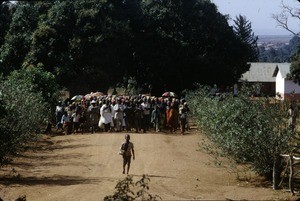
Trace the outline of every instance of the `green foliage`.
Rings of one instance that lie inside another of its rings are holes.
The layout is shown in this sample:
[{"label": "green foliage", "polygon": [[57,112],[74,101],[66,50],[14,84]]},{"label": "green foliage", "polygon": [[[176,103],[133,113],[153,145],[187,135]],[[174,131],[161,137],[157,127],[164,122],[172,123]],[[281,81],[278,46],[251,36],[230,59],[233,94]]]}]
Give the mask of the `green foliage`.
[{"label": "green foliage", "polygon": [[[18,83],[18,80],[26,80],[26,82],[31,83],[33,92],[37,93],[41,93],[41,97],[46,104],[48,109],[54,109],[50,107],[54,107],[58,99],[58,92],[60,88],[56,81],[55,77],[52,73],[45,71],[42,64],[38,64],[37,66],[31,65],[25,65],[24,63],[24,68],[21,69],[17,71],[12,72],[10,76],[10,79],[14,82]],[[53,110],[48,112],[50,113],[50,112],[54,113]]]},{"label": "green foliage", "polygon": [[74,93],[81,93],[93,91],[106,91],[109,86],[115,86],[122,76],[125,68],[120,64],[126,62],[125,60],[121,61],[122,58],[130,59],[130,51],[128,52],[127,22],[126,17],[122,17],[124,12],[119,10],[117,2],[110,1],[106,2],[102,1],[83,1],[77,0],[72,2],[65,1],[57,2],[46,11],[47,18],[42,18],[37,29],[33,35],[33,40],[30,53],[27,58],[29,63],[37,64],[38,63],[43,63],[46,69],[56,75],[59,83],[67,87]]},{"label": "green foliage", "polygon": [[258,59],[258,50],[257,43],[258,37],[254,35],[254,34],[252,31],[251,22],[248,21],[245,16],[239,15],[238,15],[234,21],[234,31],[238,38],[242,39],[241,40],[245,45],[245,49],[247,53],[245,56],[246,61],[251,62],[257,61]]},{"label": "green foliage", "polygon": [[[136,50],[137,59],[141,60],[144,65],[145,80],[150,83],[152,80],[156,80],[152,89],[166,85],[166,88],[173,89],[177,91],[187,88],[192,89],[195,82],[199,82],[207,84],[219,83],[225,84],[235,82],[243,72],[247,71],[248,67],[243,58],[243,43],[235,37],[233,30],[228,25],[226,17],[217,12],[216,6],[208,1],[190,0],[192,1],[169,1],[148,1],[142,1],[141,8],[145,17],[144,24],[144,29],[149,34],[139,35],[145,43],[140,43]],[[148,74],[146,66],[152,65]]]},{"label": "green foliage", "polygon": [[37,90],[37,85],[33,83],[29,76],[29,78],[20,76],[23,72],[13,72],[11,75],[5,78],[1,77],[0,82],[0,91],[1,97],[0,108],[1,112],[0,119],[0,165],[5,164],[10,156],[18,152],[24,147],[25,143],[37,139],[36,133],[39,132],[41,126],[45,119],[48,119],[50,114],[49,107],[45,101],[41,92]]},{"label": "green foliage", "polygon": [[296,54],[294,55],[291,65],[290,70],[291,74],[289,76],[290,79],[297,83],[300,83],[300,55],[299,57],[300,53],[300,49],[298,49]]},{"label": "green foliage", "polygon": [[125,92],[128,95],[137,95],[142,93],[142,91],[141,86],[140,88],[135,78],[134,77],[130,77],[129,79],[128,77],[128,81],[126,78],[123,82],[125,83],[125,86],[127,84]]},{"label": "green foliage", "polygon": [[218,145],[225,155],[234,159],[239,162],[249,163],[256,172],[270,178],[273,166],[273,162],[281,153],[289,153],[289,143],[294,133],[289,129],[287,121],[287,105],[280,103],[272,103],[267,99],[251,100],[249,97],[249,89],[244,88],[237,98],[224,93],[221,97],[211,97],[208,87],[201,86],[194,92],[189,92],[187,97],[190,107],[197,119],[198,125],[209,138],[211,140]]},{"label": "green foliage", "polygon": [[132,176],[128,176],[124,179],[118,182],[115,188],[117,190],[113,195],[107,196],[103,199],[106,201],[120,201],[118,200],[127,201],[139,200],[146,201],[153,201],[162,200],[160,196],[156,195],[152,195],[148,192],[150,179],[147,175],[143,175],[141,179],[138,181],[134,183]]},{"label": "green foliage", "polygon": [[122,77],[134,77],[140,87],[146,83],[153,85],[153,94],[159,94],[166,89],[179,92],[186,88],[193,89],[195,81],[205,84],[215,83],[225,85],[236,82],[249,67],[245,58],[247,44],[236,37],[232,28],[228,25],[227,18],[219,13],[216,6],[209,1],[197,0],[186,1],[182,0],[174,1],[141,0],[121,1],[110,0],[104,1],[93,0],[87,1],[75,0],[73,1],[34,1],[22,1],[17,4],[3,45],[0,50],[1,70],[7,74],[15,69],[19,69],[24,63],[36,65],[42,63],[45,69],[55,75],[59,84],[69,89],[73,93],[83,93],[93,91],[106,91],[109,87],[113,87],[122,82]]},{"label": "green foliage", "polygon": [[7,32],[8,31],[12,16],[12,9],[10,9],[10,4],[7,2],[2,3],[0,0],[0,31],[1,29],[0,36],[0,48],[5,41],[4,38]]},{"label": "green foliage", "polygon": [[29,51],[32,37],[32,32],[36,29],[37,25],[38,17],[38,11],[29,4],[23,4],[16,6],[16,10],[13,14],[12,20],[10,24],[9,29],[5,37],[5,43],[1,46],[0,50],[0,54],[1,66],[0,70],[6,74],[8,74],[12,71],[16,69],[20,69],[23,62],[26,56]]}]

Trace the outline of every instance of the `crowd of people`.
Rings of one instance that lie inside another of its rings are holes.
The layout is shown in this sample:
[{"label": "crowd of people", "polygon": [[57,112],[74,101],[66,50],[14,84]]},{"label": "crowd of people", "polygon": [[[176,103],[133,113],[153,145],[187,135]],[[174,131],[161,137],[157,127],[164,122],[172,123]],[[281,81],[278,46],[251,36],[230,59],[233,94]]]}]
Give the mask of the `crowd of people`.
[{"label": "crowd of people", "polygon": [[189,109],[186,100],[173,97],[152,97],[140,95],[138,96],[107,96],[93,97],[87,100],[84,99],[71,102],[59,102],[56,108],[56,129],[67,134],[88,132],[92,133],[99,132],[120,132],[124,131],[128,132],[145,133],[149,131],[153,132],[168,131],[173,133],[179,130],[183,135],[188,127],[188,117]]}]

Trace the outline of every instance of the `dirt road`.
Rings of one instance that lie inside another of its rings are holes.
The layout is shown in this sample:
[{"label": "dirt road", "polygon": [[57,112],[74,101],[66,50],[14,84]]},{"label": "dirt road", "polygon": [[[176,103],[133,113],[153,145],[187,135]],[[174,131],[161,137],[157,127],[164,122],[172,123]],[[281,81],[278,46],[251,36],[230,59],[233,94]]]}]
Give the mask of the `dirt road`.
[{"label": "dirt road", "polygon": [[[3,168],[0,172],[0,196],[5,201],[14,200],[20,195],[26,195],[28,201],[78,201],[91,201],[102,200],[107,195],[113,194],[116,183],[125,177],[122,173],[122,158],[117,153],[126,133],[97,133],[92,134],[45,137],[37,151],[28,151],[20,158],[14,161],[12,165]],[[150,193],[159,195],[165,200],[217,199],[222,200],[229,199],[272,200],[289,198],[293,200],[297,197],[291,197],[289,193],[283,190],[273,191],[269,185],[264,186],[255,186],[252,182],[238,181],[235,174],[228,168],[216,166],[213,158],[209,155],[198,150],[198,143],[202,141],[202,136],[194,132],[183,136],[176,134],[155,133],[139,134],[131,134],[131,141],[135,144],[136,160],[132,162],[131,172],[134,180],[140,179],[142,174],[148,174],[151,180],[150,185]]]}]

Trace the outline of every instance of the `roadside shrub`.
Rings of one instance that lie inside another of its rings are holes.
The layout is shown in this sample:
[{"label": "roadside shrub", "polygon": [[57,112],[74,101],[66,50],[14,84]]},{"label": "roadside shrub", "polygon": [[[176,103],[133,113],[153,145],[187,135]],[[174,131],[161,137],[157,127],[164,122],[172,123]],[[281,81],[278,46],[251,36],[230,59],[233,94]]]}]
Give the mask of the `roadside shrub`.
[{"label": "roadside shrub", "polygon": [[18,80],[23,80],[31,84],[31,91],[37,93],[43,98],[43,102],[45,102],[46,103],[50,113],[54,115],[55,111],[55,106],[57,102],[59,95],[59,93],[60,89],[55,77],[52,73],[45,71],[43,66],[42,64],[38,64],[37,66],[32,65],[24,64],[22,69],[12,72],[9,78],[13,82],[18,82]]},{"label": "roadside shrub", "polygon": [[103,199],[106,201],[121,201],[119,200],[126,201],[132,201],[136,200],[149,201],[153,201],[162,200],[160,196],[156,195],[152,195],[148,192],[150,179],[147,175],[143,175],[141,179],[134,183],[132,176],[128,176],[124,179],[118,182],[115,188],[117,190],[113,195],[107,196]]},{"label": "roadside shrub", "polygon": [[287,121],[287,103],[271,103],[269,98],[252,99],[248,97],[250,89],[246,87],[243,88],[238,97],[234,97],[230,94],[225,94],[215,97],[211,96],[209,87],[204,86],[200,86],[197,90],[192,92],[188,92],[187,97],[191,110],[195,116],[199,127],[226,155],[234,159],[238,162],[242,162],[251,164],[253,170],[260,174],[265,176],[270,179],[272,175],[273,166],[275,161],[277,161],[281,153],[290,153],[289,143],[294,133],[289,129]]},{"label": "roadside shrub", "polygon": [[0,119],[0,165],[4,164],[8,161],[8,157],[24,148],[25,143],[36,139],[41,125],[49,116],[49,106],[45,102],[42,96],[42,93],[34,90],[36,87],[32,82],[27,79],[16,78],[15,73],[5,78],[0,76],[0,108],[1,112]]}]

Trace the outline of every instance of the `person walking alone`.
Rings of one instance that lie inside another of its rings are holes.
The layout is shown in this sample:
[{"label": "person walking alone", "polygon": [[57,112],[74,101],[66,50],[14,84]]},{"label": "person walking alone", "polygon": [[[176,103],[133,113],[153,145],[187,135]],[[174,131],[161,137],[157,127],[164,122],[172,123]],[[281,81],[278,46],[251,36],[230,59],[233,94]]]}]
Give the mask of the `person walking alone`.
[{"label": "person walking alone", "polygon": [[125,136],[125,142],[122,143],[121,148],[123,151],[124,149],[123,158],[123,172],[121,173],[125,174],[125,169],[127,164],[127,174],[129,173],[131,161],[131,157],[133,156],[133,160],[135,160],[135,157],[134,146],[132,142],[130,142],[130,136],[131,135],[127,134]]}]

